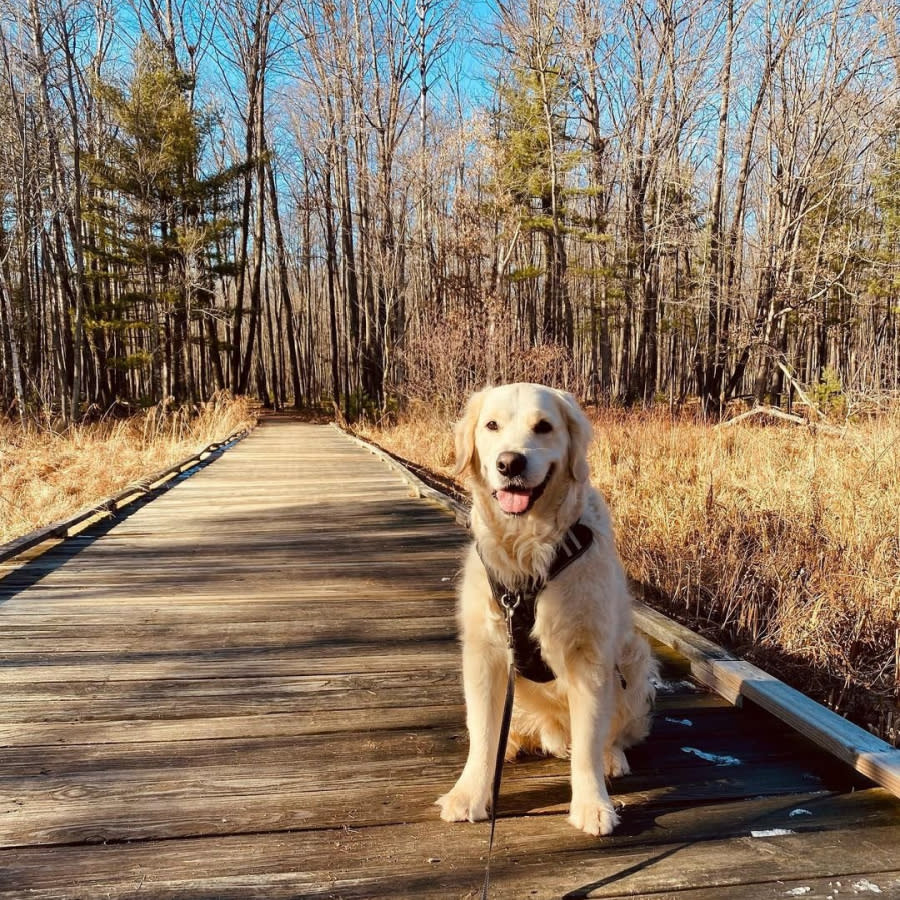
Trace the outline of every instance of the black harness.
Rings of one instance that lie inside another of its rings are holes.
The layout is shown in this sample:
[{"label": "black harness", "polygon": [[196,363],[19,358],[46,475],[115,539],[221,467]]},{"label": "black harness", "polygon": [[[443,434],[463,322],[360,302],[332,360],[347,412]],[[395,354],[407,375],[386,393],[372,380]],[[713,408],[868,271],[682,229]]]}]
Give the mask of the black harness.
[{"label": "black harness", "polygon": [[533,638],[531,633],[535,623],[537,601],[546,584],[589,549],[594,539],[593,531],[579,521],[568,530],[557,548],[556,555],[545,579],[529,578],[525,584],[515,589],[505,586],[480,555],[484,564],[494,599],[507,620],[515,671],[522,677],[538,683],[546,683],[555,679],[556,675],[543,658],[538,641]]}]

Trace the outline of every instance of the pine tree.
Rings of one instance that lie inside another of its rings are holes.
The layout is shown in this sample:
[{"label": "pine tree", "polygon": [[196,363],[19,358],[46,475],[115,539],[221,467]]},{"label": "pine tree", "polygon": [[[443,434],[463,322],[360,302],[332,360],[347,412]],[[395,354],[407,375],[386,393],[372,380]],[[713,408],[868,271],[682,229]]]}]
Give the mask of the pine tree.
[{"label": "pine tree", "polygon": [[566,153],[568,142],[565,125],[566,85],[558,72],[514,71],[512,83],[500,91],[501,105],[496,117],[497,151],[497,193],[506,196],[512,204],[523,234],[541,234],[544,245],[544,270],[524,266],[510,276],[519,280],[543,276],[543,313],[538,327],[536,309],[531,311],[532,339],[540,337],[547,341],[560,342],[571,348],[573,340],[573,312],[566,283],[567,263],[565,240],[567,210],[566,203],[565,178],[573,157]]},{"label": "pine tree", "polygon": [[234,271],[222,248],[233,223],[223,216],[223,201],[229,198],[228,186],[240,173],[232,168],[201,177],[204,143],[210,132],[210,122],[192,108],[189,98],[191,79],[174,65],[165,50],[144,36],[135,50],[133,77],[125,90],[107,83],[96,84],[97,94],[117,128],[98,155],[87,159],[92,188],[91,216],[96,234],[89,254],[94,285],[93,327],[113,334],[117,354],[106,359],[106,365],[125,370],[149,370],[148,394],[154,401],[169,395],[177,402],[196,399],[200,394],[192,345],[205,341],[202,329],[195,335],[192,325],[213,309],[215,276]]}]

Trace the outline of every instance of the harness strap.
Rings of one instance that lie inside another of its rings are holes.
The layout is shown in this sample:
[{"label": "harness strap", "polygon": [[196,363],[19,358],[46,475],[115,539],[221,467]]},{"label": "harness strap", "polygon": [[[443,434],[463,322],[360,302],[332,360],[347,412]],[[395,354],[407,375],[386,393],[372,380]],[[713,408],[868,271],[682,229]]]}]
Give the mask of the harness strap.
[{"label": "harness strap", "polygon": [[590,547],[594,539],[593,531],[587,526],[577,520],[566,533],[557,549],[557,553],[548,574],[548,580],[551,580],[578,558]]},{"label": "harness strap", "polygon": [[539,644],[530,636],[535,623],[537,598],[546,583],[542,580],[530,579],[523,588],[516,590],[507,589],[494,575],[491,570],[486,567],[493,598],[503,612],[510,611],[509,638],[511,645],[513,670],[523,677],[538,683],[545,683],[555,679],[555,674],[546,663],[541,654]]},{"label": "harness strap", "polygon": [[557,676],[542,657],[538,643],[531,634],[535,624],[538,597],[548,581],[553,579],[578,558],[590,547],[594,539],[593,531],[579,520],[564,535],[557,548],[546,579],[530,577],[523,585],[512,588],[506,586],[482,558],[494,599],[502,611],[512,608],[511,629],[511,638],[514,666],[519,675],[537,683],[546,683],[554,680]]}]

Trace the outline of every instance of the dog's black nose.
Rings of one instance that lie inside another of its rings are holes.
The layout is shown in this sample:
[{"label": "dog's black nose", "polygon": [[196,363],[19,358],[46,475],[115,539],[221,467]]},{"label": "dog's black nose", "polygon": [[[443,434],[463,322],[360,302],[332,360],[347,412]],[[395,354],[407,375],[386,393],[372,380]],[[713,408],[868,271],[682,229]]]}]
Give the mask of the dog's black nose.
[{"label": "dog's black nose", "polygon": [[499,454],[496,463],[498,471],[505,477],[512,478],[517,476],[523,473],[526,467],[526,458],[523,454],[508,451]]}]

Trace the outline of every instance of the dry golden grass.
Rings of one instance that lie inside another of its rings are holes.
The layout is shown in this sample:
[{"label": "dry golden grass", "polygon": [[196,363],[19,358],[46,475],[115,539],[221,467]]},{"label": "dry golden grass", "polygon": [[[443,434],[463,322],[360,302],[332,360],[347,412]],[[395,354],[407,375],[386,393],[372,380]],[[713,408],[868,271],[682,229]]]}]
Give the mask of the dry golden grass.
[{"label": "dry golden grass", "polygon": [[135,480],[154,473],[190,456],[199,449],[252,423],[255,419],[248,400],[221,395],[192,415],[188,410],[169,411],[159,406],[132,418],[75,427],[59,432],[46,428],[24,428],[9,422],[0,422],[0,544],[43,526],[66,517],[117,492]]},{"label": "dry golden grass", "polygon": [[[643,587],[645,598],[686,622],[705,631],[892,741],[897,742],[900,656],[900,413],[848,427],[844,436],[817,434],[804,428],[747,424],[719,428],[658,414],[611,412],[594,415],[596,437],[590,452],[593,481],[608,497],[616,524],[619,549],[631,577]],[[363,435],[397,454],[446,477],[453,475],[451,424],[425,412],[388,427],[366,429]]]}]

